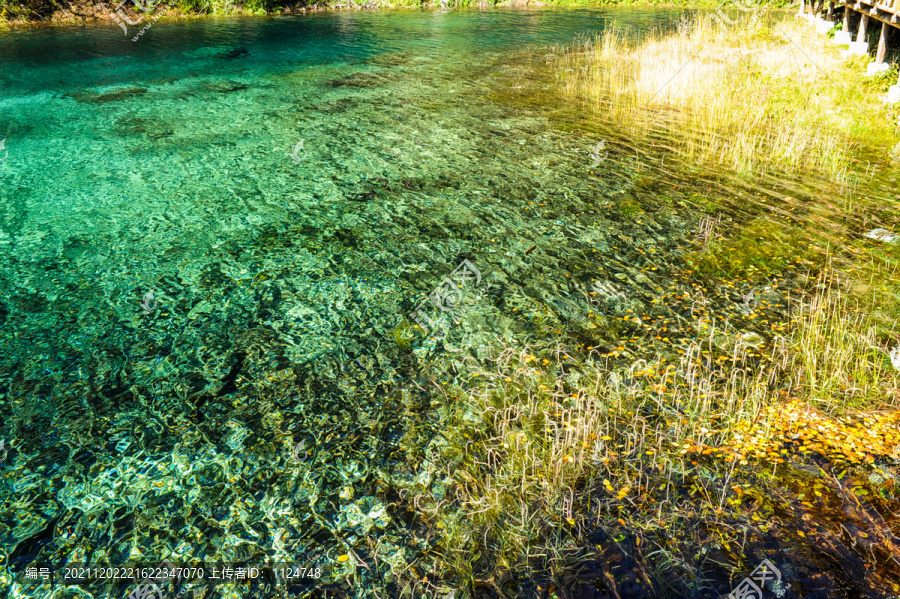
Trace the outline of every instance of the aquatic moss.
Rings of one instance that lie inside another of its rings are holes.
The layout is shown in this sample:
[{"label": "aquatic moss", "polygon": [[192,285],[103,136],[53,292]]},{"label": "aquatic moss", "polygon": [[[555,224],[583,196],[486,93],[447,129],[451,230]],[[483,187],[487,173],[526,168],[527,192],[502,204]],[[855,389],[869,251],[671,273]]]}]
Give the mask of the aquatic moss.
[{"label": "aquatic moss", "polygon": [[632,198],[625,198],[619,203],[618,208],[623,217],[630,219],[641,215],[645,213],[644,209],[638,201]]},{"label": "aquatic moss", "polygon": [[405,320],[392,330],[392,335],[399,348],[404,351],[408,351],[410,349],[412,341],[415,338],[417,330],[422,330],[417,325],[413,324],[407,320]]},{"label": "aquatic moss", "polygon": [[786,267],[792,262],[814,258],[817,253],[813,242],[800,231],[780,226],[765,219],[756,219],[732,237],[711,242],[703,248],[685,254],[685,261],[700,274],[724,276],[735,276],[739,274],[761,276],[765,277]]}]

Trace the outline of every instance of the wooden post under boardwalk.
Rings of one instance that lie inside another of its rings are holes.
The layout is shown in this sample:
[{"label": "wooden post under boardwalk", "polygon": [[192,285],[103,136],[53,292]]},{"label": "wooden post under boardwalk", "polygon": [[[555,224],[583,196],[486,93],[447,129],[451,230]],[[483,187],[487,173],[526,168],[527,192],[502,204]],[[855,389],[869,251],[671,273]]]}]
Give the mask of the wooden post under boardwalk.
[{"label": "wooden post under boardwalk", "polygon": [[827,18],[828,22],[833,20],[835,4],[834,0],[830,0],[829,3],[827,13]]},{"label": "wooden post under boardwalk", "polygon": [[843,11],[843,22],[842,31],[849,32],[850,30],[850,15],[851,11],[849,7],[845,5]]},{"label": "wooden post under boardwalk", "polygon": [[883,63],[886,51],[886,47],[888,30],[889,24],[882,22],[880,36],[875,61],[876,64],[880,64]]},{"label": "wooden post under boardwalk", "polygon": [[861,42],[866,41],[866,28],[869,17],[867,14],[863,13],[862,12],[856,41],[857,43]]}]

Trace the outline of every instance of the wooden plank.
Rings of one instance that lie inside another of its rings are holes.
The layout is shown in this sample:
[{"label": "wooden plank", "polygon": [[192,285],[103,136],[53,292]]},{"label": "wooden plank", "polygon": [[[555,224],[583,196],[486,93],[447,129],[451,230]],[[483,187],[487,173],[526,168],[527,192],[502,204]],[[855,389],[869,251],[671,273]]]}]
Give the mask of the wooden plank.
[{"label": "wooden plank", "polygon": [[[882,23],[887,23],[892,25],[893,23],[897,23],[898,16],[896,14],[892,15],[889,15],[885,13],[880,13],[877,15],[873,15],[869,17]],[[863,15],[868,16],[864,12]],[[892,23],[892,18],[894,21]]]},{"label": "wooden plank", "polygon": [[[877,20],[882,23],[887,23],[893,26],[900,24],[900,0],[891,0],[891,5],[876,1],[875,7],[879,9],[877,14],[869,15],[871,18]],[[865,14],[866,11],[862,1],[858,1],[854,4],[845,0],[837,0],[840,5],[844,7],[844,19],[847,24],[844,30],[849,32],[849,18],[851,9]],[[870,4],[866,1],[865,4]]]}]

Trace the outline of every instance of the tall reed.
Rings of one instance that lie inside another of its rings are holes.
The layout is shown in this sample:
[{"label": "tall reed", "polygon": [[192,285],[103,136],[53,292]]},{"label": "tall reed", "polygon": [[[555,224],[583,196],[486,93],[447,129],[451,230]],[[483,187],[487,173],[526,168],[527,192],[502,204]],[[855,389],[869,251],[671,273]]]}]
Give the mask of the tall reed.
[{"label": "tall reed", "polygon": [[[652,531],[665,543],[667,527],[679,526],[695,517],[712,524],[725,515],[733,499],[735,485],[757,461],[783,463],[787,457],[766,447],[784,437],[793,420],[784,418],[787,405],[803,413],[802,399],[828,415],[847,416],[852,408],[878,409],[895,404],[899,374],[891,370],[867,317],[850,309],[850,303],[838,285],[824,285],[796,314],[790,335],[770,337],[761,361],[756,339],[697,322],[698,335],[678,361],[640,359],[626,367],[613,369],[590,356],[580,356],[564,347],[506,347],[487,366],[468,358],[468,369],[477,373],[477,390],[460,395],[444,426],[445,449],[437,458],[437,468],[447,473],[453,489],[434,510],[422,515],[443,531],[443,569],[469,589],[479,585],[499,585],[503,580],[527,573],[561,573],[578,569],[581,533],[627,519],[630,530]],[[699,453],[714,458],[698,465]],[[669,555],[672,548],[660,547],[657,555]],[[693,495],[685,499],[684,488],[694,489]]]},{"label": "tall reed", "polygon": [[769,24],[763,19],[739,21],[736,26],[727,27],[706,15],[682,21],[674,31],[657,30],[634,42],[623,30],[612,27],[570,49],[560,64],[560,79],[567,94],[583,99],[601,120],[624,125],[633,141],[650,144],[657,141],[672,145],[689,161],[721,163],[737,173],[761,174],[773,166],[792,168],[809,167],[822,169],[837,181],[848,164],[853,144],[846,130],[846,117],[836,99],[841,89],[825,81],[842,66],[823,49],[826,42],[811,31],[790,23]]}]

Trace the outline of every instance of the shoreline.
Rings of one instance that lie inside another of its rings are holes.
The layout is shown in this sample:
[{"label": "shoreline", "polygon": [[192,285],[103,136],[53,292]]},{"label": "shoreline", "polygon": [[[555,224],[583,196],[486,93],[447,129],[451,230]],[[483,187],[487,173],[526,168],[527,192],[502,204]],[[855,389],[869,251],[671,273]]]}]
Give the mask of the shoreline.
[{"label": "shoreline", "polygon": [[[200,12],[186,11],[181,8],[154,10],[143,13],[133,10],[128,13],[128,17],[139,16],[146,18],[173,20],[219,17],[253,17],[303,15],[326,12],[391,10],[404,9],[429,10],[442,10],[440,1],[418,4],[393,3],[379,0],[377,4],[358,3],[353,0],[347,0],[347,4],[329,5],[325,3],[306,4],[298,3],[277,8],[270,11],[252,10],[242,7],[232,7],[226,11]],[[478,10],[495,9],[511,9],[520,10],[554,8],[590,8],[594,9],[614,7],[708,9],[714,8],[721,3],[707,0],[690,0],[683,2],[663,2],[619,0],[595,2],[581,2],[574,0],[547,2],[528,0],[512,0],[507,2],[491,3],[482,1],[449,9],[454,10],[474,9]],[[57,10],[48,17],[31,19],[23,18],[6,19],[0,16],[0,29],[7,29],[54,25],[72,25],[117,24],[112,13],[120,4],[102,2],[95,4],[87,3],[74,5],[70,3],[69,9]],[[767,9],[778,10],[794,4],[788,3],[772,3]]]}]

